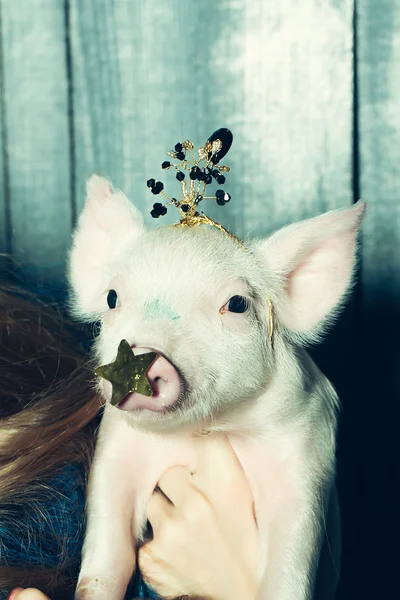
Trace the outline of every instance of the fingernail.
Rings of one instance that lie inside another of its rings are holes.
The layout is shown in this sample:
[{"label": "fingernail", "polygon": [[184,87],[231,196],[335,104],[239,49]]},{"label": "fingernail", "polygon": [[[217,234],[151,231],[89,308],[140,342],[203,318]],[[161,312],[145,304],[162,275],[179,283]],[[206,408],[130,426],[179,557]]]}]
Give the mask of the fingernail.
[{"label": "fingernail", "polygon": [[9,595],[7,600],[14,600],[18,594],[22,591],[23,591],[24,588],[18,587],[19,588],[14,588]]}]

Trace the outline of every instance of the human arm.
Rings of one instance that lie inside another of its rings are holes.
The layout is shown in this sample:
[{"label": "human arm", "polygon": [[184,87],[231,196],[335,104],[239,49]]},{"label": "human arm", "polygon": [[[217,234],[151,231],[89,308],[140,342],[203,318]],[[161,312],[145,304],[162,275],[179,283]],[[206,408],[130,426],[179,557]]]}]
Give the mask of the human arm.
[{"label": "human arm", "polygon": [[241,466],[226,437],[208,436],[196,440],[197,467],[194,474],[184,467],[172,467],[161,477],[158,487],[160,491],[154,493],[148,506],[148,518],[153,530],[153,540],[144,545],[139,551],[139,566],[146,582],[163,597],[174,597],[185,594],[211,600],[254,600],[257,596],[258,548],[258,534],[254,516],[252,495]]}]

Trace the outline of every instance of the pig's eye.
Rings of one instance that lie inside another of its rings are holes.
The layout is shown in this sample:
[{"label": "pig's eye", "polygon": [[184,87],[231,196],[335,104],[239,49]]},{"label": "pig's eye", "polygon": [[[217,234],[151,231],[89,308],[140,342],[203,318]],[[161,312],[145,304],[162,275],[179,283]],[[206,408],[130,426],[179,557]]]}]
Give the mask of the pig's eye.
[{"label": "pig's eye", "polygon": [[113,309],[117,307],[118,305],[118,296],[115,290],[111,289],[112,290],[109,290],[107,297],[107,303],[110,309]]},{"label": "pig's eye", "polygon": [[226,305],[225,305],[228,311],[235,313],[243,313],[247,311],[249,307],[249,304],[248,299],[242,296],[236,295],[230,299]]}]

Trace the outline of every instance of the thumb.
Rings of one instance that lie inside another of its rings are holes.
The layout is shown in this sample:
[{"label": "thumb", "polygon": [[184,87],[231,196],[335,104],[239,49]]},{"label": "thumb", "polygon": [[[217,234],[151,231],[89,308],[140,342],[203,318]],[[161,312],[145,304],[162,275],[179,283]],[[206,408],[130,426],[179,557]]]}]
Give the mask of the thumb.
[{"label": "thumb", "polygon": [[18,595],[22,592],[24,588],[20,587],[16,587],[18,588],[14,588],[9,595],[7,600],[15,600]]},{"label": "thumb", "polygon": [[25,588],[19,587],[14,589],[13,589],[8,598],[8,600],[51,600],[44,593],[39,590],[35,588]]},{"label": "thumb", "polygon": [[242,480],[246,481],[242,466],[227,437],[223,435],[211,435],[196,440],[195,445],[197,460],[196,470],[194,474],[194,480],[198,482],[205,481],[211,486],[215,486],[220,489],[237,483]]}]

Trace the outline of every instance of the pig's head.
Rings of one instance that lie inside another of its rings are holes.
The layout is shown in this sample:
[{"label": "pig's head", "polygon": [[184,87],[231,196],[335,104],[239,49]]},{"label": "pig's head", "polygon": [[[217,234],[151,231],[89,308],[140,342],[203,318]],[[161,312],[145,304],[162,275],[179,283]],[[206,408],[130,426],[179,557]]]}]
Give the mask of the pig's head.
[{"label": "pig's head", "polygon": [[[114,362],[121,339],[127,339],[135,354],[154,351],[159,355],[146,374],[153,389],[153,397],[132,393],[118,405],[135,425],[151,431],[165,431],[192,426],[255,400],[267,389],[279,361],[284,360],[285,346],[315,341],[343,301],[350,286],[354,270],[357,234],[365,206],[360,202],[346,210],[336,211],[286,227],[265,240],[248,244],[246,250],[225,233],[205,225],[190,228],[166,226],[146,231],[142,216],[121,192],[114,191],[107,180],[94,175],[88,183],[87,201],[78,223],[71,252],[69,273],[72,290],[72,306],[75,316],[88,321],[101,321],[96,347],[98,365]],[[268,314],[268,299],[272,300],[274,319],[274,338],[271,344]],[[100,379],[99,386],[106,402],[110,402],[111,385]]]}]

